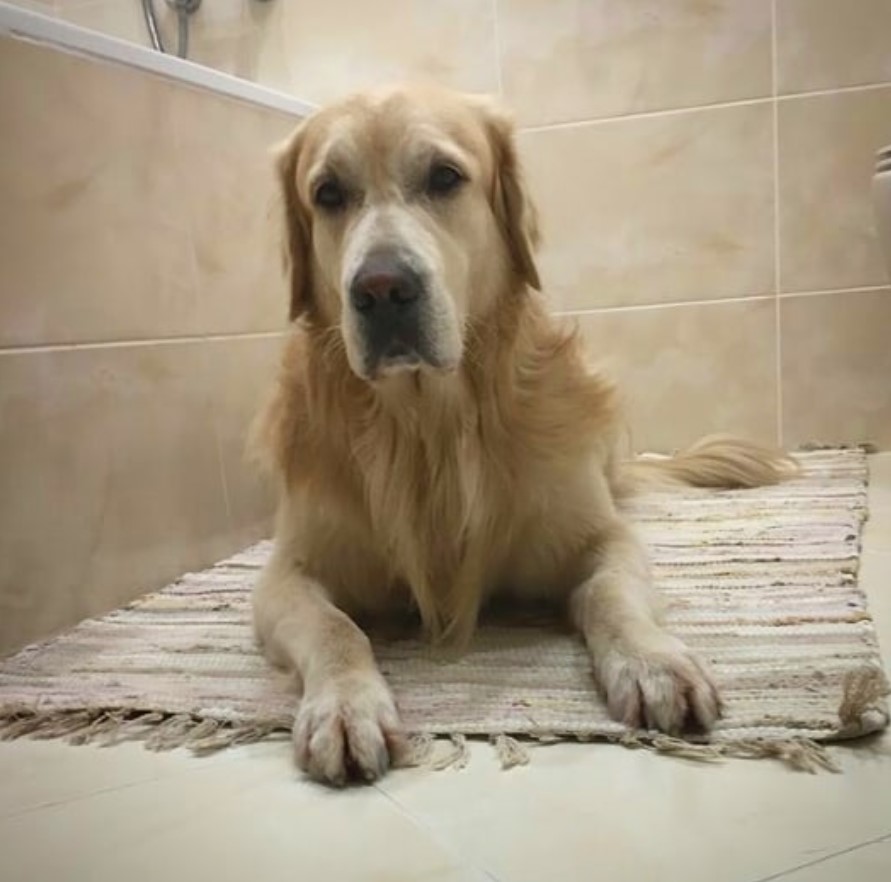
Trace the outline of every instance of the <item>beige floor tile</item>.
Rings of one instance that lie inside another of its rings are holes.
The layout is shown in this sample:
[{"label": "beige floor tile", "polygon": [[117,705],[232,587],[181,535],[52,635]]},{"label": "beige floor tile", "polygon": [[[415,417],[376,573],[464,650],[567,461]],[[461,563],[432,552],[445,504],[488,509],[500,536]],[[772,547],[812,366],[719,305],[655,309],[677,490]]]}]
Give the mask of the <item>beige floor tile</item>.
[{"label": "beige floor tile", "polygon": [[841,882],[845,880],[852,882],[886,882],[891,874],[891,835],[878,840],[852,849],[843,854],[808,865],[780,876],[778,882]]},{"label": "beige floor tile", "polygon": [[868,546],[882,551],[891,552],[891,505],[881,506],[871,506],[869,516],[864,528],[864,536]]},{"label": "beige floor tile", "polygon": [[[51,879],[98,882],[126,879],[136,882],[154,882],[159,879],[223,882],[259,878],[270,881],[299,879],[365,882],[369,879],[442,882],[482,879],[479,874],[417,825],[387,797],[370,787],[337,792],[298,782],[285,764],[268,761],[271,753],[267,745],[265,758],[256,751],[240,752],[238,759],[208,764],[188,758],[189,767],[68,801],[40,806],[0,821],[0,843],[4,882],[44,882]],[[158,765],[183,764],[180,757],[163,757]],[[72,763],[82,751],[68,747]]]},{"label": "beige floor tile", "polygon": [[432,780],[427,773],[411,771],[388,779],[381,785],[404,808],[447,837],[455,849],[499,879],[520,882],[547,879],[588,880],[595,865],[599,874],[617,882],[657,878],[669,882],[749,882],[888,832],[891,815],[891,761],[883,755],[844,756],[845,774],[812,776],[793,772],[769,762],[732,761],[723,765],[699,765],[607,745],[559,745],[534,750],[530,766],[507,773],[499,771],[486,746],[479,746],[466,773],[445,772]]},{"label": "beige floor tile", "polygon": [[[880,452],[869,457],[870,484],[869,489],[870,508],[891,508],[891,452]],[[891,538],[891,529],[889,529],[889,538]]]},{"label": "beige floor tile", "polygon": [[[0,742],[0,820],[64,804],[68,805],[97,794],[104,794],[164,778],[208,769],[214,764],[231,762],[239,755],[235,752],[223,752],[207,758],[209,764],[196,763],[194,757],[184,751],[157,753],[146,750],[140,743],[124,743],[108,749],[92,746],[75,747],[56,741],[22,740],[14,742]],[[270,743],[262,746],[267,754],[274,745]],[[257,764],[258,774],[262,754],[257,754]],[[276,766],[281,770],[276,757]]]},{"label": "beige floor tile", "polygon": [[[869,608],[874,620],[884,663],[887,670],[891,672],[891,550],[866,550],[863,554],[861,562],[860,583],[867,593]],[[873,543],[866,541],[865,548],[870,549]],[[891,744],[891,737],[886,736],[886,740]]]},{"label": "beige floor tile", "polygon": [[[891,552],[891,453],[882,453],[870,457],[870,508],[869,517],[864,530],[864,547],[871,550]],[[891,572],[887,579],[887,593],[891,596]],[[891,630],[889,630],[889,642],[891,642]]]}]

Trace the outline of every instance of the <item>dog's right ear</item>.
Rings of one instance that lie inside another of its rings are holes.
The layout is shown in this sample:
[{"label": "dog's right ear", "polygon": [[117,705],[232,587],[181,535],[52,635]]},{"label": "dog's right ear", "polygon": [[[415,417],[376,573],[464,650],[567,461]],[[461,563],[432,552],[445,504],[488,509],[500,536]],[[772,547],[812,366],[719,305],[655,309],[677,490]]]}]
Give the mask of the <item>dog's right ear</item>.
[{"label": "dog's right ear", "polygon": [[314,306],[312,291],[310,222],[298,196],[296,174],[302,144],[305,125],[301,124],[290,138],[278,149],[276,162],[283,200],[285,216],[285,267],[290,283],[290,296],[289,317],[292,321],[313,311]]}]

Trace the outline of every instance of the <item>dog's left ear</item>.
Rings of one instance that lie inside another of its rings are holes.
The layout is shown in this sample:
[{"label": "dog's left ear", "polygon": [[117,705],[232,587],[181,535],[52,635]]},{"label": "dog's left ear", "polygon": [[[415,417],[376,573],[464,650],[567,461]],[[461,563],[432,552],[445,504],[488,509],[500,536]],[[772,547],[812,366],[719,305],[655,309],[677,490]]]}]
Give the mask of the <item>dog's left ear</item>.
[{"label": "dog's left ear", "polygon": [[492,205],[509,249],[515,271],[522,280],[536,290],[542,289],[534,255],[540,241],[538,214],[529,194],[519,159],[515,141],[513,119],[489,100],[480,100],[475,103],[484,120],[492,151],[495,170],[494,190],[492,196]]},{"label": "dog's left ear", "polygon": [[285,143],[275,149],[276,165],[282,198],[285,224],[285,263],[290,285],[289,319],[293,321],[305,315],[312,315],[315,308],[313,289],[309,225],[297,193],[296,171],[305,131],[305,124],[301,124]]}]

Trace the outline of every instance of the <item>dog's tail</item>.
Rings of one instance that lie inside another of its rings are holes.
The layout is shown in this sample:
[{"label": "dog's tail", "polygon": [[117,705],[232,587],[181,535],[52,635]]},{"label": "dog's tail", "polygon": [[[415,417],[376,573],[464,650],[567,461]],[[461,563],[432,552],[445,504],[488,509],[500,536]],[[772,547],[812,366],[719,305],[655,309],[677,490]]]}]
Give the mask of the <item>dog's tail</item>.
[{"label": "dog's tail", "polygon": [[798,463],[788,454],[779,449],[722,435],[712,435],[702,439],[687,449],[671,457],[649,456],[623,462],[618,467],[616,490],[620,496],[627,496],[646,489],[684,485],[711,488],[737,489],[771,485],[795,476],[799,471]]}]

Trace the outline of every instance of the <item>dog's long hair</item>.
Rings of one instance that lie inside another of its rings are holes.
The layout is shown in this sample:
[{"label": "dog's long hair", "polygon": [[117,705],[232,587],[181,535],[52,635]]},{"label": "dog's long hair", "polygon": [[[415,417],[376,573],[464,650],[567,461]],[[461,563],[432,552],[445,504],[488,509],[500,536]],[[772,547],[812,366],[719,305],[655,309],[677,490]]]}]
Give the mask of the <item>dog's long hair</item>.
[{"label": "dog's long hair", "polygon": [[[577,332],[551,317],[537,292],[539,279],[533,256],[538,237],[536,217],[521,175],[509,120],[480,103],[477,108],[496,172],[488,198],[504,249],[490,258],[506,264],[494,307],[483,316],[468,315],[463,326],[464,349],[458,375],[408,374],[377,388],[351,372],[340,327],[325,316],[311,251],[312,221],[296,190],[304,132],[299,130],[284,149],[279,164],[286,219],[291,286],[290,315],[298,321],[288,341],[276,388],[254,427],[252,449],[281,478],[282,496],[277,539],[293,545],[293,556],[306,574],[345,597],[358,590],[386,595],[396,584],[409,588],[429,635],[464,640],[475,626],[488,573],[495,572],[517,538],[516,510],[526,510],[555,471],[578,469],[580,461],[605,472],[616,496],[655,481],[679,481],[706,486],[750,486],[780,480],[792,465],[775,451],[736,441],[710,440],[673,459],[630,463],[618,457],[622,423],[615,387],[604,375],[590,370]],[[534,539],[542,557],[555,558],[589,541],[591,524],[581,516],[577,525],[551,525],[544,516]]]}]

